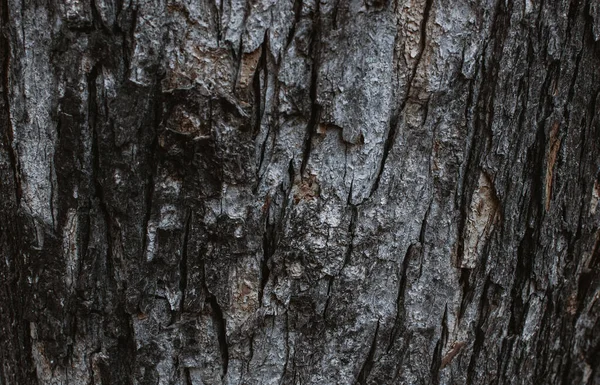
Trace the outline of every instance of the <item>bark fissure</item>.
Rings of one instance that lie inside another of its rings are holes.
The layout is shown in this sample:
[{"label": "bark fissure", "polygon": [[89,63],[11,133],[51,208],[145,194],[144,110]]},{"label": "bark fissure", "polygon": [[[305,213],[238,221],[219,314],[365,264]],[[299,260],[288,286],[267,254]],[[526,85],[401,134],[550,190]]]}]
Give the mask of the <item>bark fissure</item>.
[{"label": "bark fissure", "polygon": [[312,57],[311,74],[310,87],[309,92],[311,104],[309,121],[307,125],[305,137],[303,143],[302,159],[300,169],[300,178],[304,177],[306,167],[308,163],[312,147],[313,138],[316,132],[319,123],[321,107],[318,103],[317,98],[318,81],[320,60],[320,48],[321,32],[320,21],[321,17],[320,12],[320,2],[317,2],[312,27],[313,29],[311,34],[310,51]]},{"label": "bark fissure", "polygon": [[404,300],[406,288],[407,272],[411,258],[416,254],[420,252],[420,247],[412,243],[408,248],[405,255],[400,268],[399,279],[399,287],[396,302],[396,312],[394,320],[394,325],[390,337],[387,349],[388,354],[394,345],[399,334],[404,327]]},{"label": "bark fissure", "polygon": [[[261,111],[264,105],[262,101],[263,95],[260,79],[262,70],[263,74],[265,94],[268,87],[268,66],[267,47],[265,46],[262,50],[261,57],[259,60],[256,71],[253,78],[254,106],[256,110],[256,128],[255,138],[260,130],[265,110]],[[257,189],[261,178],[260,171],[262,168],[268,141],[271,136],[271,126],[270,122],[267,122],[267,132],[260,148],[260,157],[256,168],[257,176],[257,183],[256,187]]]},{"label": "bark fissure", "polygon": [[184,227],[184,231],[182,244],[181,257],[179,265],[179,288],[181,293],[180,306],[180,315],[185,312],[185,305],[186,295],[188,283],[188,245],[191,225],[193,213],[189,211],[186,216]]},{"label": "bark fissure", "polygon": [[351,205],[351,214],[350,221],[348,229],[348,242],[344,259],[343,264],[340,270],[340,274],[344,269],[351,261],[354,248],[354,241],[356,229],[358,218],[358,207],[355,205]]},{"label": "bark fissure", "polygon": [[373,339],[366,358],[357,377],[357,385],[366,385],[371,371],[374,363],[374,357],[377,346],[377,339],[379,332],[380,322],[381,321],[377,320],[377,324],[375,330]]},{"label": "bark fissure", "polygon": [[9,11],[8,0],[3,0],[1,5],[2,9],[1,20],[6,29],[0,36],[0,44],[3,62],[2,63],[2,94],[4,107],[6,111],[6,142],[9,149],[7,152],[9,159],[14,181],[17,204],[20,204],[22,193],[17,150],[14,141],[14,130],[11,115],[11,103],[9,93],[11,84],[10,79],[10,63],[12,51],[8,35],[10,15]]},{"label": "bark fissure", "polygon": [[265,289],[269,279],[270,271],[268,264],[271,258],[275,252],[276,244],[274,226],[274,224],[268,224],[268,217],[265,231],[263,234],[263,257],[261,261],[261,276],[259,298],[259,303],[262,303],[263,298]]},{"label": "bark fissure", "polygon": [[226,320],[224,316],[223,312],[215,296],[209,293],[207,296],[207,299],[212,309],[211,313],[213,317],[213,321],[215,324],[216,331],[218,339],[222,362],[222,375],[224,379],[227,374],[229,359],[228,343],[227,339],[226,328]]},{"label": "bark fissure", "polygon": [[375,179],[369,194],[370,197],[378,190],[381,177],[383,173],[387,159],[396,139],[398,125],[401,116],[411,95],[411,88],[425,50],[427,46],[426,42],[427,38],[427,27],[432,6],[434,0],[426,0],[423,12],[423,16],[420,24],[419,31],[420,40],[419,41],[419,49],[415,59],[415,63],[411,69],[410,75],[408,79],[404,96],[397,110],[392,112],[390,119],[386,138],[383,147],[383,151]]},{"label": "bark fissure", "polygon": [[447,305],[445,305],[445,310],[442,318],[441,325],[441,331],[440,336],[436,344],[433,355],[433,359],[431,365],[431,379],[433,384],[439,384],[440,380],[439,371],[444,367],[451,361],[452,357],[446,356],[442,359],[442,348],[446,345],[448,336],[447,315],[448,312]]},{"label": "bark fissure", "polygon": [[0,73],[0,347],[2,383],[157,383],[331,384],[345,381],[358,384],[481,383],[600,383],[600,356],[596,334],[600,255],[599,210],[600,203],[598,106],[600,83],[597,7],[590,1],[488,2],[436,0],[347,2],[335,0],[274,2],[267,0],[228,2],[94,0],[37,3],[0,0]]},{"label": "bark fissure", "polygon": [[485,331],[483,328],[488,318],[490,309],[489,296],[490,287],[492,283],[489,275],[487,274],[477,313],[478,315],[478,319],[475,328],[475,338],[473,343],[472,352],[467,371],[467,384],[473,384],[473,377],[475,376],[477,360],[480,356],[480,353],[484,347],[485,341]]}]

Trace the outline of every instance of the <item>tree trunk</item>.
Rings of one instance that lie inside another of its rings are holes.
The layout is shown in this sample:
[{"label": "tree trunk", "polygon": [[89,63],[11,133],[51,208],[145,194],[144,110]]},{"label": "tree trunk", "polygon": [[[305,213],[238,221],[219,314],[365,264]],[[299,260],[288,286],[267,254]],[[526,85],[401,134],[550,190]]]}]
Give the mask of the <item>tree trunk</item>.
[{"label": "tree trunk", "polygon": [[363,0],[1,0],[0,204],[0,385],[63,384],[600,384],[600,3],[596,0]]}]

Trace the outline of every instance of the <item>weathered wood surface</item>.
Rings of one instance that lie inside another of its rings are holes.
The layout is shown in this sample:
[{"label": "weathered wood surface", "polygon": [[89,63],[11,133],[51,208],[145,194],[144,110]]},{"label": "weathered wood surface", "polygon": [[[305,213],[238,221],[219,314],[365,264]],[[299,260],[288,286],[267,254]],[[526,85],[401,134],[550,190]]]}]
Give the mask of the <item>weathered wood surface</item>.
[{"label": "weathered wood surface", "polygon": [[2,0],[0,139],[0,384],[547,384],[600,384],[600,3],[596,0],[364,0],[89,0]]}]

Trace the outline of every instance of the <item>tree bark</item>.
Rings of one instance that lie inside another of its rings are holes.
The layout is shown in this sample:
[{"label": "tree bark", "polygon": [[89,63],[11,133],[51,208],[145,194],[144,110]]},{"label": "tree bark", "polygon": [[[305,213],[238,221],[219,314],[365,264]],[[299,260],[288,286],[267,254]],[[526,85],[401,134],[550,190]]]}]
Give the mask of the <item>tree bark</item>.
[{"label": "tree bark", "polygon": [[0,204],[0,385],[62,384],[600,384],[600,3],[596,0],[362,0],[1,0]]}]

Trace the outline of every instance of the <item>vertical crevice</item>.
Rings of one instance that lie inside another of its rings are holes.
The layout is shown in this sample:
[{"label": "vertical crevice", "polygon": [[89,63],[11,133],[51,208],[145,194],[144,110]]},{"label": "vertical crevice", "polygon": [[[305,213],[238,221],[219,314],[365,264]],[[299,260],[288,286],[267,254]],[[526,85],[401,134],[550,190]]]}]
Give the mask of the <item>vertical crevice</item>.
[{"label": "vertical crevice", "polygon": [[254,348],[255,338],[255,334],[253,331],[250,336],[248,338],[248,345],[249,355],[248,362],[251,362],[254,356]]},{"label": "vertical crevice", "polygon": [[321,111],[321,107],[318,103],[318,79],[320,60],[321,19],[320,10],[320,2],[316,2],[316,8],[312,26],[311,42],[309,52],[311,57],[313,58],[311,72],[310,96],[311,102],[311,115],[307,127],[306,135],[304,139],[302,160],[300,170],[300,177],[302,178],[309,160],[312,147],[312,141],[319,123]]},{"label": "vertical crevice", "polygon": [[18,155],[14,141],[14,130],[10,113],[11,107],[11,103],[9,94],[10,84],[10,67],[11,49],[9,37],[10,35],[10,29],[9,24],[10,16],[8,0],[2,0],[1,5],[1,14],[0,20],[5,28],[2,34],[0,32],[0,48],[3,56],[2,69],[2,94],[4,105],[6,112],[6,132],[7,144],[9,148],[7,152],[9,159],[14,180],[17,205],[21,202],[22,190],[19,169],[19,160]]},{"label": "vertical crevice", "polygon": [[188,280],[188,244],[189,240],[190,228],[192,220],[192,214],[191,209],[186,218],[184,232],[182,248],[182,255],[179,266],[180,277],[179,282],[179,286],[181,294],[180,311],[181,315],[185,310],[185,305],[186,295]]},{"label": "vertical crevice", "polygon": [[400,268],[399,277],[399,286],[396,301],[396,313],[395,320],[386,352],[390,352],[397,338],[403,330],[404,326],[404,298],[406,289],[407,273],[410,261],[419,253],[422,252],[421,247],[413,243],[408,247]]},{"label": "vertical crevice", "polygon": [[419,49],[406,86],[406,91],[398,109],[391,114],[387,135],[384,142],[382,156],[374,182],[368,195],[371,196],[378,190],[381,178],[383,174],[387,159],[395,141],[398,126],[401,114],[410,98],[411,88],[426,47],[427,35],[427,27],[432,6],[433,0],[426,0],[423,13],[423,17],[420,24],[420,32]]},{"label": "vertical crevice", "polygon": [[92,138],[91,152],[92,160],[92,175],[94,187],[94,195],[97,200],[105,222],[107,242],[106,241],[107,251],[107,264],[111,263],[112,250],[111,245],[111,220],[108,206],[105,197],[101,174],[100,145],[98,136],[97,117],[98,113],[96,81],[98,77],[100,64],[96,64],[90,71],[87,76],[88,102],[88,120],[89,128]]},{"label": "vertical crevice", "polygon": [[380,323],[378,319],[373,339],[366,358],[357,377],[357,385],[366,385],[370,373],[374,363],[374,356],[377,346],[377,340]]},{"label": "vertical crevice", "polygon": [[[427,224],[433,200],[431,200],[421,222],[421,227],[419,233],[419,241],[415,243],[410,244],[406,252],[399,271],[399,285],[396,303],[396,314],[394,324],[387,349],[388,353],[394,345],[396,339],[404,327],[404,298],[406,289],[407,273],[410,262],[418,257],[422,256],[425,243],[426,231]],[[419,263],[419,277],[421,276],[422,270],[422,263]]]},{"label": "vertical crevice", "polygon": [[[98,99],[97,80],[100,73],[101,63],[96,63],[87,75],[88,103],[88,123],[92,141],[91,145],[93,196],[98,206],[105,227],[106,265],[107,283],[104,283],[108,289],[118,288],[117,275],[117,267],[114,260],[113,249],[113,224],[110,207],[107,200],[103,183],[101,146],[98,110]],[[124,306],[120,297],[115,296],[111,299],[117,301],[114,305],[114,319],[117,323],[119,330],[116,334],[117,343],[115,356],[111,358],[112,365],[119,367],[111,370],[123,377],[118,379],[126,384],[131,384],[133,380],[132,372],[134,365],[136,353],[136,346],[133,329],[132,321]],[[125,290],[127,282],[123,282]]]},{"label": "vertical crevice", "polygon": [[442,319],[441,328],[441,334],[439,339],[434,350],[432,363],[431,366],[431,385],[437,385],[440,383],[440,379],[439,372],[442,367],[442,351],[447,342],[448,334],[447,316],[448,308],[446,304]]},{"label": "vertical crevice", "polygon": [[329,305],[331,297],[331,289],[334,278],[334,277],[330,275],[326,275],[325,278],[327,281],[327,290],[326,299],[323,310],[323,318],[326,319],[327,312]]},{"label": "vertical crevice", "polygon": [[294,38],[296,29],[296,25],[300,22],[303,4],[303,0],[294,0],[293,10],[294,14],[294,20],[287,37],[284,51],[287,51],[288,48],[292,42]]},{"label": "vertical crevice", "polygon": [[186,367],[186,368],[183,369],[184,375],[185,385],[193,385],[192,379],[191,378],[190,369]]},{"label": "vertical crevice", "polygon": [[336,31],[339,27],[338,22],[338,17],[340,5],[341,0],[335,0],[334,4],[332,8],[332,13],[331,17],[332,27]]},{"label": "vertical crevice", "polygon": [[92,172],[94,196],[96,200],[104,221],[106,232],[105,236],[106,254],[106,263],[108,279],[115,279],[115,267],[113,259],[112,240],[112,223],[110,210],[107,203],[104,190],[101,171],[100,146],[98,127],[98,109],[96,81],[99,75],[99,68],[102,64],[95,64],[87,75],[88,101],[88,120],[89,128],[92,138],[91,152],[92,162]]},{"label": "vertical crevice", "polygon": [[[475,112],[474,99],[474,80],[468,80],[468,89],[465,109],[464,114],[465,125],[467,128],[467,137],[465,143],[465,152],[467,155],[466,162],[462,162],[459,171],[459,175],[457,179],[457,184],[454,198],[455,200],[454,204],[456,209],[460,209],[461,205],[460,201],[463,196],[464,192],[465,177],[470,161],[469,161],[474,155],[472,150],[475,146],[476,128],[475,124],[473,124],[473,120]],[[477,65],[475,72],[475,78],[479,77],[479,65]]]},{"label": "vertical crevice", "polygon": [[[426,47],[427,39],[427,27],[431,11],[433,0],[426,0],[424,8],[423,15],[420,25],[419,29],[420,35],[419,46],[419,50],[417,55],[415,59],[415,63],[412,69],[410,77],[408,82],[407,91],[404,99],[402,104],[405,104],[409,97],[411,88]],[[402,106],[401,110],[404,108]]]},{"label": "vertical crevice", "polygon": [[[253,89],[254,104],[253,108],[255,112],[255,123],[252,134],[252,138],[255,140],[259,134],[261,129],[264,110],[266,103],[263,99],[266,95],[269,79],[269,66],[267,53],[268,49],[266,42],[267,37],[267,33],[265,33],[265,41],[257,67],[253,76],[253,81],[252,85]],[[267,126],[267,132],[261,145],[260,150],[260,155],[256,169],[256,185],[254,191],[256,193],[261,182],[261,177],[260,173],[264,160],[268,141],[271,134],[271,125],[270,122]],[[261,87],[261,73],[264,80],[263,86],[265,91],[263,95],[263,90]]]},{"label": "vertical crevice", "polygon": [[[487,54],[487,42],[482,55],[481,71],[477,68],[482,77],[481,88],[474,103],[474,114],[468,122],[472,122],[473,130],[469,135],[464,165],[461,165],[461,173],[455,201],[459,215],[457,229],[458,237],[454,266],[460,266],[464,256],[464,236],[472,198],[472,194],[467,193],[474,191],[477,185],[480,172],[480,162],[482,157],[491,146],[492,136],[492,130],[491,126],[494,119],[494,107],[496,95],[496,89],[505,40],[508,33],[507,24],[511,22],[504,1],[498,1],[495,7],[491,29],[492,43],[491,63],[486,63],[485,58]],[[469,105],[473,103],[473,92],[470,85],[468,97]],[[469,111],[465,110],[466,119]],[[523,112],[520,117],[524,116]]]},{"label": "vertical crevice", "polygon": [[265,288],[268,282],[270,274],[270,270],[268,264],[269,261],[273,255],[275,250],[275,239],[274,232],[275,234],[274,224],[269,224],[267,216],[267,221],[266,228],[263,234],[263,257],[261,261],[261,280],[259,296],[259,303],[262,303]]},{"label": "vertical crevice", "polygon": [[358,208],[356,205],[350,204],[351,211],[351,215],[350,222],[348,230],[348,244],[345,255],[344,262],[340,270],[340,272],[350,263],[354,247],[354,241],[356,229],[358,218]]},{"label": "vertical crevice", "polygon": [[433,199],[429,203],[428,207],[421,222],[421,227],[419,233],[419,245],[420,249],[418,254],[420,257],[418,278],[422,277],[423,263],[422,264],[423,250],[426,243],[425,241],[428,221],[431,210]]},{"label": "vertical crevice", "polygon": [[473,384],[473,377],[475,374],[477,361],[484,346],[485,340],[485,332],[483,327],[488,317],[489,308],[488,301],[488,297],[491,280],[489,274],[485,279],[485,283],[483,288],[478,310],[478,317],[475,329],[475,338],[473,345],[471,357],[468,366],[466,376],[466,385]]},{"label": "vertical crevice", "polygon": [[153,126],[154,130],[152,140],[149,147],[147,162],[148,161],[147,179],[144,191],[144,206],[142,210],[144,214],[142,225],[143,232],[142,237],[142,246],[140,255],[142,258],[147,254],[148,240],[148,229],[152,216],[153,203],[155,188],[155,177],[158,172],[158,167],[161,154],[158,150],[159,146],[159,137],[158,133],[163,119],[163,98],[159,80],[155,85],[154,95],[153,118]]},{"label": "vertical crevice", "polygon": [[122,45],[123,49],[123,57],[125,73],[125,78],[130,78],[132,74],[131,73],[131,63],[133,52],[135,45],[135,31],[137,27],[138,21],[137,19],[138,15],[138,11],[136,7],[130,4],[128,10],[129,8],[131,12],[130,21],[130,31],[124,31],[122,35],[123,37],[123,41]]},{"label": "vertical crevice", "polygon": [[282,385],[283,384],[286,377],[286,375],[290,358],[289,334],[290,325],[289,324],[289,312],[285,312],[286,327],[285,330],[285,341],[284,339],[285,347],[285,358],[283,368],[281,372],[281,380],[280,385]]},{"label": "vertical crevice", "polygon": [[48,163],[48,168],[49,172],[48,179],[50,187],[49,206],[50,210],[50,214],[52,225],[53,231],[58,232],[57,223],[57,219],[55,213],[56,208],[54,204],[55,199],[57,198],[55,190],[55,185],[54,181],[53,174],[55,174],[55,168],[54,159],[50,160],[51,159],[45,159]]},{"label": "vertical crevice", "polygon": [[223,368],[223,379],[227,375],[229,357],[228,346],[226,331],[226,321],[224,317],[223,312],[215,296],[209,293],[208,294],[207,299],[211,307],[213,319],[218,339],[222,362]]},{"label": "vertical crevice", "polygon": [[0,92],[0,150],[8,157],[8,165],[4,164],[0,167],[0,192],[1,196],[0,209],[0,288],[0,383],[5,384],[13,383],[36,384],[37,379],[31,344],[31,336],[30,323],[25,320],[32,294],[27,280],[31,278],[28,270],[30,263],[24,252],[27,247],[24,241],[18,211],[22,195],[18,155],[14,141],[14,129],[11,118],[10,77],[12,28],[11,28],[9,4],[7,0],[0,0],[0,22],[2,26],[0,34],[1,85]]},{"label": "vertical crevice", "polygon": [[537,128],[536,140],[527,151],[526,158],[526,164],[534,166],[525,169],[524,179],[531,181],[530,191],[523,197],[525,210],[525,230],[517,249],[511,293],[511,314],[508,327],[508,335],[520,335],[523,327],[524,319],[528,305],[523,300],[523,291],[529,284],[535,273],[533,268],[537,252],[540,235],[540,230],[545,210],[544,202],[545,198],[545,150],[547,139],[543,125]]},{"label": "vertical crevice", "polygon": [[[261,71],[263,74],[263,78],[265,82],[264,86],[266,90],[268,79],[268,56],[267,54],[269,50],[268,37],[267,31],[265,32],[263,44],[260,46],[261,52],[253,77],[252,81],[254,104],[253,108],[255,109],[255,123],[253,131],[253,140],[257,136],[260,130],[262,119],[264,113],[263,109],[265,105],[263,98],[263,94],[261,86]],[[260,169],[264,155],[264,144],[261,153],[261,158],[258,169]]]},{"label": "vertical crevice", "polygon": [[467,307],[471,302],[474,294],[472,285],[471,284],[471,268],[460,268],[459,282],[461,289],[462,293],[462,297],[459,309],[457,315],[458,320],[462,319],[463,316]]}]

